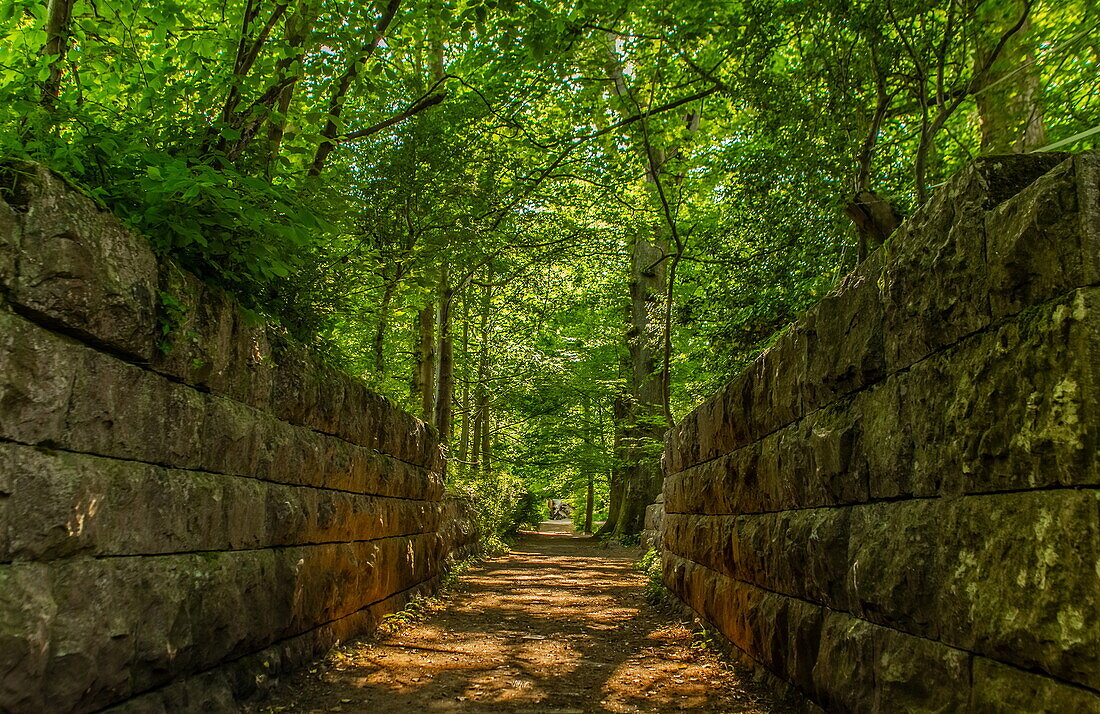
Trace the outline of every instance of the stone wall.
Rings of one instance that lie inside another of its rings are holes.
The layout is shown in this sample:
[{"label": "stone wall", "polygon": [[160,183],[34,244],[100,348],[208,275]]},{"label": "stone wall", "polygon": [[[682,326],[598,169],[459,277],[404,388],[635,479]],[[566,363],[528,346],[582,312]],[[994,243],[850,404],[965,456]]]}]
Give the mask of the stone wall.
[{"label": "stone wall", "polygon": [[668,432],[665,455],[664,577],[668,587],[750,659],[831,712],[1100,712],[1100,471],[1097,456],[1100,344],[1100,151],[1071,157],[1049,154],[981,159],[964,170],[835,290],[782,334],[751,368]]},{"label": "stone wall", "polygon": [[32,165],[3,171],[0,207],[0,712],[223,710],[269,684],[281,672],[325,652],[335,641],[363,632],[419,592],[431,589],[447,556],[471,543],[461,504],[444,503],[438,444],[426,426],[268,327],[249,320],[225,294],[154,258],[146,242],[54,175]]}]

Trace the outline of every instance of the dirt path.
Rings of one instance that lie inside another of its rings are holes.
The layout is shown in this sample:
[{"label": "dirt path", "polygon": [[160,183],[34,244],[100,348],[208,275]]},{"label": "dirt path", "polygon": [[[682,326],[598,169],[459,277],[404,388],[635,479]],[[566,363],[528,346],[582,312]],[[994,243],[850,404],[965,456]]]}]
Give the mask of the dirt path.
[{"label": "dirt path", "polygon": [[693,645],[691,631],[650,607],[643,597],[644,578],[630,567],[638,551],[603,549],[590,540],[555,536],[528,536],[507,555],[488,560],[467,573],[437,611],[399,631],[343,646],[324,664],[284,685],[260,710],[267,712],[379,712],[386,714],[453,712],[522,712],[556,714],[599,712],[776,712],[760,690],[740,682],[738,673],[721,662],[715,653]]}]

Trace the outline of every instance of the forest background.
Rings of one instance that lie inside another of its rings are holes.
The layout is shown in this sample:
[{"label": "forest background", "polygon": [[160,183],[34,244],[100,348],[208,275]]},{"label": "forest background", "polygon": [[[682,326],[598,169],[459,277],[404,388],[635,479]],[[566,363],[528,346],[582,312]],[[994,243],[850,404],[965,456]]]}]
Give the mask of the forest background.
[{"label": "forest background", "polygon": [[[156,250],[235,294],[244,305],[436,426],[446,447],[448,483],[478,499],[486,527],[500,533],[539,516],[544,499],[563,497],[575,504],[578,523],[607,520],[601,532],[630,541],[660,486],[660,438],[666,428],[753,359],[792,318],[826,292],[968,159],[985,154],[1096,147],[1100,141],[1100,16],[1095,0],[546,0],[285,0],[1,0],[0,16],[0,192],[18,191],[19,160],[38,160],[66,176],[151,239]],[[169,292],[159,297],[166,316],[180,306]]]}]

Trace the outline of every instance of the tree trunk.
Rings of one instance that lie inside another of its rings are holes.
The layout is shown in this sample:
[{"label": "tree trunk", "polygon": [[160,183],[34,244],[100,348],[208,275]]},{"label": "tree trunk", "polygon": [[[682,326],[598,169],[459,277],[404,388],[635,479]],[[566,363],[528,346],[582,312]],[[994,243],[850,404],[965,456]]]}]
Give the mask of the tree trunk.
[{"label": "tree trunk", "polygon": [[419,402],[421,418],[430,423],[434,416],[435,366],[435,328],[434,324],[435,312],[434,304],[430,303],[418,312],[417,321],[417,336],[416,355],[411,384],[411,394],[414,404]]},{"label": "tree trunk", "polygon": [[41,55],[54,58],[49,62],[49,72],[43,84],[40,103],[47,108],[53,108],[59,96],[64,59],[68,49],[72,9],[75,0],[49,0],[45,28],[47,40],[41,51]]},{"label": "tree trunk", "polygon": [[320,10],[320,3],[316,0],[299,0],[295,11],[287,20],[285,26],[285,35],[288,46],[294,49],[294,56],[282,59],[276,64],[275,81],[276,86],[282,85],[275,102],[275,115],[268,117],[269,123],[267,153],[267,160],[269,171],[271,161],[279,153],[287,122],[287,114],[291,105],[297,80],[293,76],[299,71],[313,27]]},{"label": "tree trunk", "polygon": [[397,278],[387,283],[379,309],[376,329],[372,346],[374,369],[379,378],[384,377],[386,369],[384,348],[389,316],[389,309],[398,284],[398,279]]},{"label": "tree trunk", "polygon": [[492,464],[492,435],[489,402],[487,396],[479,410],[481,414],[482,424],[482,434],[480,468],[482,474],[487,475],[491,474]]},{"label": "tree trunk", "polygon": [[[981,137],[981,150],[983,154],[1026,153],[1046,144],[1042,98],[1043,88],[1039,68],[1034,62],[1034,49],[1030,31],[1032,24],[1028,20],[1006,43],[988,71],[980,76],[976,97]],[[1005,27],[1020,15],[1020,2],[1009,2],[1006,8],[998,8],[999,17],[988,18],[987,26],[997,28]],[[975,54],[975,64],[978,68],[985,64],[997,40],[997,36],[987,32],[981,36]]]},{"label": "tree trunk", "polygon": [[465,465],[469,460],[470,436],[473,411],[470,401],[471,391],[469,348],[470,344],[469,315],[469,289],[467,288],[463,295],[462,353],[463,375],[461,395],[462,424],[460,433],[458,459],[460,463],[460,469],[465,470]]},{"label": "tree trunk", "polygon": [[383,39],[401,4],[401,0],[390,0],[378,22],[373,36],[353,61],[349,63],[345,71],[336,81],[331,94],[325,126],[319,132],[323,139],[318,145],[309,172],[309,176],[316,176],[321,173],[329,155],[335,146],[335,138],[339,131],[339,121],[345,105],[348,93],[352,87],[362,67],[373,54]]},{"label": "tree trunk", "polygon": [[631,469],[627,445],[627,433],[630,410],[626,394],[620,394],[615,397],[613,408],[613,434],[612,451],[616,461],[608,474],[609,495],[608,508],[608,517],[596,534],[597,537],[609,536],[615,532],[623,499],[624,485],[629,479]]},{"label": "tree trunk", "polygon": [[438,431],[440,444],[445,445],[450,443],[453,409],[453,343],[451,333],[451,306],[453,295],[453,290],[449,283],[449,271],[445,265],[441,272],[438,291],[438,375],[436,386],[434,423]]},{"label": "tree trunk", "polygon": [[488,410],[488,394],[487,387],[489,368],[489,312],[491,305],[491,288],[489,284],[490,276],[487,275],[483,291],[480,321],[480,343],[476,380],[473,409],[475,417],[473,429],[472,446],[473,454],[471,461],[475,463],[478,472],[485,472],[484,461],[487,457],[489,437]]},{"label": "tree trunk", "polygon": [[594,472],[591,468],[588,470],[584,530],[584,534],[592,534],[593,530],[594,496]]},{"label": "tree trunk", "polygon": [[615,536],[633,536],[643,531],[645,509],[656,497],[660,490],[659,452],[665,427],[663,415],[663,378],[660,365],[662,350],[659,324],[653,324],[654,307],[662,304],[666,286],[665,247],[662,240],[639,235],[633,241],[631,260],[630,302],[630,322],[627,333],[630,368],[629,374],[632,399],[630,404],[626,445],[630,467],[623,488],[620,507],[614,532]]}]

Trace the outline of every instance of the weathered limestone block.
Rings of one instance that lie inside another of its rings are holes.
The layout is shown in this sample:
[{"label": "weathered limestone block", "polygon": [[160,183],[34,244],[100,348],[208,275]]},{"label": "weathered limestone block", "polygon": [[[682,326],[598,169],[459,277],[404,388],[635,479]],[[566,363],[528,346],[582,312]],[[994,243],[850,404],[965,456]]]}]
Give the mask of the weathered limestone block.
[{"label": "weathered limestone block", "polygon": [[[806,355],[809,349],[810,332],[804,319],[789,326],[775,341],[747,370],[749,377],[742,414],[734,413],[732,417],[747,420],[750,440],[757,440],[799,419],[806,413],[804,386],[807,375]],[[739,440],[732,434],[721,440],[722,454],[743,445],[749,440]]]},{"label": "weathered limestone block", "polygon": [[936,603],[943,642],[1028,669],[1043,671],[1065,680],[1100,690],[1100,619],[1095,617],[1095,604],[1100,585],[1100,492],[1070,489],[959,498],[940,519],[942,562],[940,591]]},{"label": "weathered limestone block", "polygon": [[985,227],[986,212],[1016,194],[1065,159],[1065,155],[1033,154],[1029,155],[986,157],[973,161],[941,189],[898,229],[882,249],[884,256],[882,280],[886,338],[885,351],[888,372],[899,370],[991,323],[990,279],[987,265]]},{"label": "weathered limestone block", "polygon": [[147,361],[152,355],[156,317],[157,263],[146,241],[122,225],[120,221],[46,169],[31,163],[8,167],[21,225],[21,246],[14,278],[9,285],[9,299],[42,319],[138,360]]},{"label": "weathered limestone block", "polygon": [[[852,399],[848,398],[834,403],[783,429],[761,443],[761,457],[758,465],[761,482],[770,484],[763,489],[765,493],[785,492],[794,507],[804,508],[865,502],[868,498],[866,460],[858,450],[861,433],[860,415],[852,406]],[[782,503],[759,503],[751,510],[778,510]]]},{"label": "weathered limestone block", "polygon": [[666,432],[663,461],[666,474],[673,474],[731,452],[738,443],[747,443],[752,440],[746,411],[751,404],[750,385],[751,379],[748,374],[744,375],[723,387],[717,394],[696,408]]},{"label": "weathered limestone block", "polygon": [[667,511],[673,512],[720,513],[748,513],[860,503],[868,499],[868,469],[861,438],[864,416],[853,405],[856,397],[830,405],[746,447],[671,475],[666,480]]},{"label": "weathered limestone block", "polygon": [[45,675],[47,666],[45,646],[48,641],[47,622],[56,608],[44,583],[47,567],[41,564],[30,564],[17,568],[0,564],[0,674],[0,709],[13,712],[46,712],[43,688],[27,684],[41,682]]},{"label": "weathered limestone block", "polygon": [[265,648],[277,640],[305,633],[324,623],[344,617],[432,578],[437,560],[435,535],[360,543],[191,555],[97,559],[65,559],[53,564],[0,565],[0,600],[6,623],[0,631],[0,657],[11,658],[0,677],[0,709],[28,711],[89,711],[170,681]]},{"label": "weathered limestone block", "polygon": [[666,550],[662,554],[664,583],[693,610],[713,625],[735,646],[755,661],[767,667],[807,693],[813,692],[815,665],[822,640],[821,633],[825,609],[819,606],[766,591],[753,585],[734,579]]},{"label": "weathered limestone block", "polygon": [[28,443],[55,442],[61,438],[72,393],[75,374],[74,364],[67,350],[75,342],[61,337],[45,338],[42,333],[18,316],[0,309],[0,415],[0,437]]},{"label": "weathered limestone block", "polygon": [[1100,170],[1100,152],[1093,151],[1071,157],[988,214],[985,223],[987,237],[986,256],[989,265],[990,301],[992,316],[996,318],[1017,313],[1026,308],[1062,295],[1076,288],[1100,282],[1100,207],[1096,199]]},{"label": "weathered limestone block", "polygon": [[884,627],[873,627],[872,636],[875,655],[873,712],[902,712],[947,714],[968,711],[970,702],[971,655],[931,640],[910,636]]},{"label": "weathered limestone block", "polygon": [[823,618],[818,656],[813,668],[813,698],[826,710],[832,712],[874,712],[875,694],[875,656],[874,625],[841,612],[826,611]]},{"label": "weathered limestone block", "polygon": [[0,296],[4,293],[14,280],[18,255],[20,248],[20,227],[18,214],[0,197]]},{"label": "weathered limestone block", "polygon": [[385,615],[401,610],[415,595],[431,592],[435,588],[433,579],[334,621],[326,623],[303,634],[282,640],[263,650],[229,662],[214,669],[152,690],[105,711],[120,714],[170,714],[218,711],[237,711],[240,700],[260,697],[278,683],[280,677],[320,657],[338,643],[375,628]]},{"label": "weathered limestone block", "polygon": [[973,680],[972,711],[984,714],[1015,714],[1022,711],[1031,714],[1064,714],[1068,712],[1100,712],[1100,694],[1040,675],[1028,672],[976,655],[973,659]]},{"label": "weathered limestone block", "polygon": [[52,335],[42,333],[35,336],[41,350],[63,349],[70,370],[75,373],[71,399],[66,412],[64,430],[57,443],[67,449],[168,465],[180,468],[199,468],[202,464],[200,439],[208,397],[187,386],[165,380],[156,374],[86,347],[64,346]]},{"label": "weathered limestone block", "polygon": [[22,442],[60,445],[68,449],[191,468],[198,466],[198,437],[204,414],[203,395],[180,384],[169,382],[146,370],[47,331],[11,313],[0,313],[0,400],[6,417],[0,421],[0,436]]},{"label": "weathered limestone block", "polygon": [[949,503],[937,500],[911,500],[863,505],[850,509],[850,530],[843,576],[848,592],[847,596],[852,612],[867,620],[915,634],[935,638],[939,635],[939,625],[942,615],[937,599],[944,565],[942,548],[944,520],[949,513]]},{"label": "weathered limestone block", "polygon": [[1100,399],[1100,340],[1100,288],[1081,290],[1055,302],[1031,308],[993,332],[987,333],[936,359],[928,368],[934,373],[925,382],[954,386],[954,394],[949,396],[942,391],[926,405],[942,418],[941,455],[948,470],[940,476],[940,488],[947,493],[1100,483],[1100,469],[1096,461],[1098,422],[1096,412]]},{"label": "weathered limestone block", "polygon": [[160,265],[160,283],[164,301],[174,301],[171,306],[162,306],[160,318],[162,335],[158,335],[158,345],[151,362],[153,369],[172,376],[184,382],[261,409],[270,406],[274,377],[274,359],[268,327],[247,316],[230,296],[220,289],[206,285],[189,273],[166,261]]},{"label": "weathered limestone block", "polygon": [[0,443],[0,492],[8,495],[0,500],[0,562],[15,560],[46,560],[77,555],[121,555],[245,549],[314,543],[365,540],[433,532],[441,526],[439,503],[403,499],[379,498],[313,488],[286,486],[249,479],[170,469],[144,464]]},{"label": "weathered limestone block", "polygon": [[744,373],[686,416],[682,421],[667,432],[665,444],[665,467],[667,473],[675,473],[726,454],[766,435],[799,418],[804,412],[801,382],[807,345],[807,333],[803,323],[797,323],[786,330]]},{"label": "weathered limestone block", "polygon": [[835,609],[849,606],[845,579],[849,513],[847,509],[809,509],[796,511],[737,516],[715,516],[667,514],[665,528],[666,546],[673,552],[727,576],[776,592],[825,604]]},{"label": "weathered limestone block", "polygon": [[647,506],[644,519],[644,528],[641,538],[641,546],[646,549],[662,547],[662,532],[664,516],[664,493],[658,495],[656,502]]},{"label": "weathered limestone block", "polygon": [[[0,401],[6,417],[0,421],[0,436],[25,443],[42,443],[67,449],[182,468],[258,477],[282,482],[414,498],[441,498],[442,482],[439,471],[428,471],[302,427],[295,427],[240,403],[198,391],[49,332],[14,315],[0,312]],[[432,439],[429,431],[413,434],[415,450]]]},{"label": "weathered limestone block", "polygon": [[448,494],[441,504],[440,524],[438,530],[441,550],[448,561],[460,561],[473,555],[477,550],[480,535],[473,502],[469,498],[454,494]]},{"label": "weathered limestone block", "polygon": [[272,412],[279,418],[294,424],[308,425],[309,414],[318,407],[320,399],[320,385],[313,377],[319,367],[317,358],[302,347],[291,344],[276,351],[273,379]]},{"label": "weathered limestone block", "polygon": [[807,349],[802,387],[806,413],[880,380],[886,373],[884,348],[883,303],[880,284],[884,252],[877,251],[840,282],[836,288],[823,298],[803,317],[807,331]]}]

